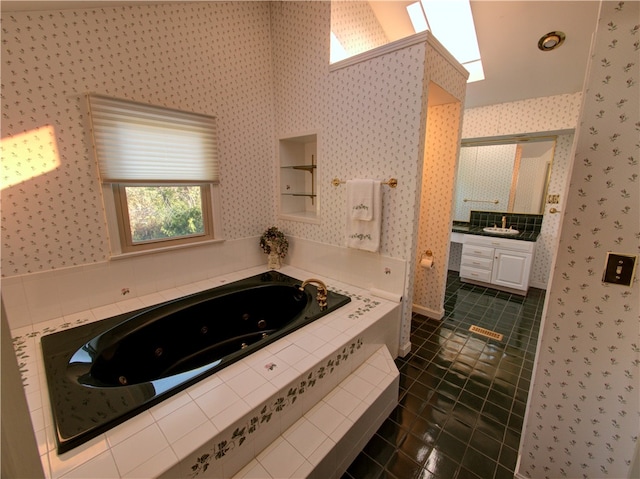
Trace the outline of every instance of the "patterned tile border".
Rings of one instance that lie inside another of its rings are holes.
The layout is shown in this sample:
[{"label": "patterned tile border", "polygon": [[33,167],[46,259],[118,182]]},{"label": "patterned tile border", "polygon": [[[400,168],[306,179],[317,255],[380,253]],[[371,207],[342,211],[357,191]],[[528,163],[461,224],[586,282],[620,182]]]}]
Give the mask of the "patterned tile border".
[{"label": "patterned tile border", "polygon": [[354,311],[348,315],[348,319],[354,319],[362,316],[367,313],[371,311],[376,307],[382,303],[365,296],[348,292],[344,290],[333,288],[328,288],[333,292],[347,296],[348,296],[353,300],[357,300],[364,303]]},{"label": "patterned tile border", "polygon": [[78,319],[72,322],[67,322],[63,323],[57,327],[45,327],[41,330],[32,331],[23,335],[14,336],[12,340],[16,356],[17,356],[19,369],[24,387],[29,385],[28,380],[29,370],[27,366],[28,361],[31,357],[29,351],[28,340],[56,332],[60,330],[68,329],[74,327],[90,322],[90,318],[84,318],[82,319]]},{"label": "patterned tile border", "polygon": [[363,338],[358,338],[327,359],[325,363],[318,366],[307,374],[294,386],[290,387],[286,393],[282,392],[278,397],[266,403],[241,426],[237,427],[228,437],[216,441],[215,445],[206,452],[197,457],[191,468],[192,473],[189,477],[195,478],[207,471],[212,461],[220,460],[232,450],[241,446],[249,436],[259,430],[262,425],[270,422],[274,414],[279,414],[289,406],[293,405],[297,399],[333,373],[342,365],[358,350],[363,346]]}]

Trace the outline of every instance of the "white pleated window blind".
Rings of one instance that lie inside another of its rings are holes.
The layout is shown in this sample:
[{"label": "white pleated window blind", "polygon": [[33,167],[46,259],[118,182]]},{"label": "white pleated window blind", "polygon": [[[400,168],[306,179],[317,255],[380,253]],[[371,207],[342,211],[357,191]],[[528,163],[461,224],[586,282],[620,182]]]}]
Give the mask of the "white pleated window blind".
[{"label": "white pleated window blind", "polygon": [[98,161],[100,175],[102,183],[131,183],[150,182],[171,183],[200,182],[217,183],[219,179],[219,169],[216,126],[214,117],[171,109],[93,94],[88,95],[94,145]]}]

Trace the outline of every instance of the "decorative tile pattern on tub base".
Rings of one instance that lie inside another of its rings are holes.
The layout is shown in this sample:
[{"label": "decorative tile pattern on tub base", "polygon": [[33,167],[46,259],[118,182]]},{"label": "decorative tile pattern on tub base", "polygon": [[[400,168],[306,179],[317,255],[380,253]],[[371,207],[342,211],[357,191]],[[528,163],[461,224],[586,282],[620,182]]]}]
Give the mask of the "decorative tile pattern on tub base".
[{"label": "decorative tile pattern on tub base", "polygon": [[[344,363],[351,362],[361,363],[367,358],[362,354],[363,340],[358,338],[340,348],[283,388],[261,405],[214,437],[209,442],[210,447],[206,448],[194,458],[189,468],[189,477],[195,478],[206,477],[219,477],[211,474],[216,468],[225,470],[222,477],[229,477],[234,464],[250,459],[256,450],[255,439],[265,435],[275,435],[269,431],[276,431],[279,435],[288,414],[301,403],[304,413],[316,403],[322,401],[322,396],[335,385],[337,381],[349,373],[350,369],[344,368]],[[278,367],[276,363],[270,362],[264,366],[270,370]],[[188,463],[188,458],[182,462]]]},{"label": "decorative tile pattern on tub base", "polygon": [[[386,412],[385,418],[397,403],[399,373],[386,346],[365,342],[359,337],[337,348],[322,360],[284,386],[267,400],[232,422],[194,452],[183,457],[181,462],[160,477],[230,478],[251,461],[263,450],[267,457],[265,464],[270,465],[272,477],[288,477],[304,465],[305,477],[314,470],[335,470],[345,462],[345,469],[364,445],[377,428],[368,428],[372,424],[379,426],[377,419],[382,412]],[[281,448],[270,454],[276,444],[282,444],[282,437],[291,439],[281,447],[302,448],[296,454],[286,453],[287,461],[273,461],[273,454],[285,454]],[[303,424],[312,433],[302,435],[300,444],[292,444],[298,434],[292,433]],[[338,444],[342,455],[338,464],[336,453],[329,454]],[[349,437],[349,448],[340,440],[343,435]],[[288,468],[297,463],[296,469],[282,471],[285,462]],[[321,478],[333,477],[323,472]],[[290,457],[297,457],[299,461],[292,461]],[[396,389],[387,391],[391,385]],[[363,415],[367,421],[360,420]]]},{"label": "decorative tile pattern on tub base", "polygon": [[293,478],[339,479],[361,450],[397,405],[399,382],[399,373],[386,347],[382,345],[380,349],[313,408],[297,421],[254,459],[235,475],[234,479],[260,477],[265,479],[286,477]]}]

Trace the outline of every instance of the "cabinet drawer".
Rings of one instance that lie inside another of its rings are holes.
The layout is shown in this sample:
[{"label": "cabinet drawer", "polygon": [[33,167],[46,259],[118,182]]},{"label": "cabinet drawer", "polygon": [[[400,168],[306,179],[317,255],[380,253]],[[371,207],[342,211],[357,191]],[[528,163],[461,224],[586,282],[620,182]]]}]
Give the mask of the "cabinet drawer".
[{"label": "cabinet drawer", "polygon": [[473,256],[481,258],[486,258],[493,259],[494,249],[489,247],[482,246],[476,245],[464,244],[463,246],[462,255]]},{"label": "cabinet drawer", "polygon": [[490,283],[491,281],[491,274],[492,276],[491,270],[482,270],[467,266],[461,266],[460,273],[460,278],[467,278],[479,281]]},{"label": "cabinet drawer", "polygon": [[510,239],[506,238],[484,236],[472,235],[465,235],[465,245],[474,246],[485,246],[491,248],[498,248],[507,249],[515,251],[533,252],[535,246],[535,242]]},{"label": "cabinet drawer", "polygon": [[489,258],[479,257],[476,256],[462,255],[461,266],[468,266],[474,268],[491,271],[493,264],[493,257]]}]

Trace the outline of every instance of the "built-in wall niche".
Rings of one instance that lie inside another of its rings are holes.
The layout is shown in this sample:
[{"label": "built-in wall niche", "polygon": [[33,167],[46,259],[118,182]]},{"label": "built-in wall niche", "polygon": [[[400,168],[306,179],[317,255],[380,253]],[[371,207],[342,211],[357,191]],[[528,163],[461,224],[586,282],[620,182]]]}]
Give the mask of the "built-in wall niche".
[{"label": "built-in wall niche", "polygon": [[319,217],[319,200],[317,182],[317,169],[318,165],[317,148],[317,134],[309,134],[305,135],[279,139],[279,175],[280,205],[279,212],[282,217],[293,220],[315,222]]},{"label": "built-in wall niche", "polygon": [[463,141],[461,146],[455,188],[454,211],[454,220],[468,222],[471,210],[532,214],[544,214],[549,179],[556,141],[555,137],[525,138],[476,141],[475,140]]}]

